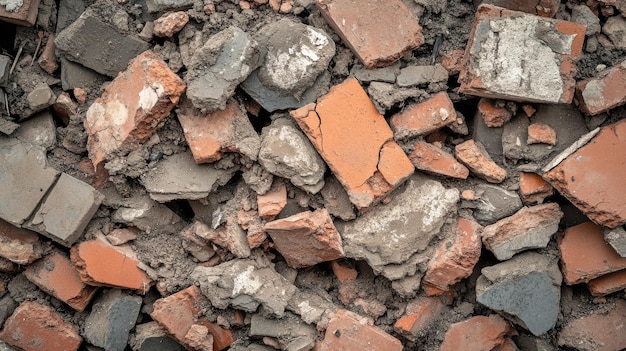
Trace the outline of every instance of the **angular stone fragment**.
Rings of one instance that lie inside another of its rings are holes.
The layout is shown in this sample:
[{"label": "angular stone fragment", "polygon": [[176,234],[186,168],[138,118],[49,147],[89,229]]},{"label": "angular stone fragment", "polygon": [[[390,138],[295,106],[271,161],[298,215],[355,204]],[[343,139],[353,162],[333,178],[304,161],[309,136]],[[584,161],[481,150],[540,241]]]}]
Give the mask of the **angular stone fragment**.
[{"label": "angular stone fragment", "polygon": [[236,152],[256,161],[260,145],[260,139],[249,120],[243,108],[236,100],[232,99],[228,103],[223,111],[216,111],[208,113],[203,113],[193,108],[189,100],[185,100],[176,111],[187,141],[197,164],[214,162],[222,158],[225,152]]},{"label": "angular stone fragment", "polygon": [[287,190],[285,184],[280,183],[280,184],[275,186],[263,195],[257,195],[257,201],[258,213],[260,217],[264,219],[269,220],[273,219],[280,213],[287,203]]},{"label": "angular stone fragment", "polygon": [[342,245],[341,237],[335,228],[329,213],[326,209],[320,209],[313,212],[307,211],[292,216],[267,223],[264,228],[271,237],[277,249],[284,257],[288,265],[294,268],[300,268],[314,265],[318,263],[337,259],[344,256],[344,251]]},{"label": "angular stone fragment", "polygon": [[317,104],[311,104],[291,112],[291,116],[296,120],[338,179],[346,189],[352,203],[362,210],[379,201],[397,187],[413,173],[414,168],[406,155],[393,139],[391,130],[356,79],[349,77],[346,81],[332,88],[328,94],[318,99]]},{"label": "angular stone fragment", "polygon": [[410,340],[414,341],[425,332],[426,332],[428,327],[434,322],[444,309],[445,306],[438,297],[425,297],[413,303],[408,304],[407,307],[406,314],[395,322],[394,326],[394,330],[406,338]]},{"label": "angular stone fragment", "polygon": [[[407,52],[420,46],[424,41],[418,21],[404,3],[398,0],[389,1],[385,0],[370,1],[366,7],[357,0],[317,0],[316,5],[328,23],[367,68],[371,68],[387,66],[401,58]],[[376,18],[375,22],[371,22],[371,18]]]},{"label": "angular stone fragment", "polygon": [[459,144],[455,147],[456,157],[464,164],[477,176],[491,183],[500,183],[504,181],[507,175],[506,170],[502,168],[492,161],[488,154],[480,144],[476,144],[474,140],[471,139]]},{"label": "angular stone fragment", "polygon": [[503,106],[500,106],[493,100],[483,98],[479,100],[478,109],[478,113],[483,119],[488,127],[500,127],[510,120],[513,114],[508,109]]},{"label": "angular stone fragment", "polygon": [[299,319],[292,315],[288,315],[278,320],[267,319],[258,314],[254,314],[251,319],[250,328],[250,336],[267,336],[279,339],[285,345],[285,350],[290,350],[299,342],[298,339],[308,339],[312,347],[317,334],[316,330],[311,326],[304,323]]},{"label": "angular stone fragment", "polygon": [[190,228],[191,231],[197,236],[205,240],[212,242],[217,245],[226,249],[237,257],[244,258],[250,256],[250,249],[246,235],[246,233],[237,222],[234,217],[228,217],[224,226],[213,229],[198,221],[194,222]]},{"label": "angular stone fragment", "polygon": [[134,326],[137,320],[142,303],[142,299],[137,296],[127,295],[116,289],[111,289],[104,293],[95,303],[90,313],[85,322],[84,337],[91,344],[102,348],[106,350],[117,351],[123,351],[128,343],[129,332]]},{"label": "angular stone fragment", "polygon": [[545,124],[541,123],[533,123],[528,126],[528,136],[527,143],[532,144],[541,143],[551,145],[555,145],[557,138],[556,132],[549,126]]},{"label": "angular stone fragment", "polygon": [[571,103],[574,91],[576,67],[574,61],[580,56],[585,36],[585,26],[561,20],[552,20],[488,5],[481,5],[478,9],[466,51],[464,67],[459,76],[460,92],[491,98],[500,98],[508,100],[548,103]]},{"label": "angular stone fragment", "polygon": [[45,306],[33,301],[25,301],[19,306],[5,323],[3,329],[0,333],[0,339],[11,345],[19,348],[25,351],[39,351],[58,350],[77,351],[83,339],[78,334],[77,328],[73,325],[64,321],[59,314],[49,307]]},{"label": "angular stone fragment", "polygon": [[353,205],[350,201],[349,197],[346,191],[334,176],[326,178],[324,187],[320,192],[324,201],[324,206],[332,216],[340,218],[345,221],[356,218],[356,212]]},{"label": "angular stone fragment", "polygon": [[399,113],[392,116],[390,120],[390,125],[394,133],[394,138],[399,139],[404,139],[427,134],[455,122],[457,115],[451,100],[446,92],[442,92],[435,95],[429,99],[420,103],[411,105]]},{"label": "angular stone fragment", "polygon": [[69,258],[59,252],[55,252],[29,266],[24,273],[27,279],[49,294],[66,303],[71,307],[80,312],[84,311],[98,289],[87,285],[82,281],[78,272],[71,263]]},{"label": "angular stone fragment", "polygon": [[500,260],[507,260],[517,253],[529,249],[546,247],[551,237],[558,230],[558,226],[563,214],[558,204],[553,203],[529,207],[525,207],[511,216],[503,219],[491,225],[485,227],[483,232],[482,239],[486,247]]},{"label": "angular stone fragment", "polygon": [[183,11],[179,11],[177,12],[173,12],[166,14],[154,21],[153,34],[158,37],[162,37],[169,38],[175,34],[182,30],[189,20],[189,17],[187,13]]},{"label": "angular stone fragment", "polygon": [[396,82],[400,87],[405,87],[417,85],[426,85],[431,83],[446,82],[448,79],[448,72],[440,63],[432,66],[408,66],[400,70],[400,72],[397,77]]},{"label": "angular stone fragment", "polygon": [[415,167],[419,170],[439,175],[442,175],[454,178],[465,179],[469,176],[469,170],[455,159],[453,155],[430,143],[423,141],[418,141],[415,145],[414,150],[409,156],[409,158]]},{"label": "angular stone fragment", "polygon": [[553,17],[556,15],[560,2],[557,0],[483,0],[482,3],[506,8],[511,10],[524,12],[544,17]]},{"label": "angular stone fragment", "polygon": [[181,10],[191,8],[195,2],[192,0],[146,0],[147,9],[150,13],[154,13],[166,11],[177,10]]},{"label": "angular stone fragment", "polygon": [[456,351],[458,350],[473,351],[494,350],[505,342],[505,337],[514,333],[514,331],[508,323],[501,317],[495,314],[488,316],[476,316],[462,322],[452,324],[446,333],[443,343],[441,344],[440,351]]},{"label": "angular stone fragment", "polygon": [[608,18],[602,27],[602,31],[608,38],[613,45],[618,49],[626,49],[626,19],[622,16],[616,15]]},{"label": "angular stone fragment", "polygon": [[372,321],[355,313],[345,310],[338,310],[329,322],[324,339],[316,348],[319,351],[345,350],[350,351],[362,350],[379,351],[401,351],[403,348],[401,342],[377,327],[373,325]]},{"label": "angular stone fragment", "polygon": [[111,218],[113,222],[120,223],[139,228],[147,233],[162,233],[171,234],[176,233],[185,225],[182,221],[181,218],[166,206],[155,201],[145,194],[137,195],[109,203],[112,197],[108,192],[105,202],[108,206],[114,205],[118,209],[112,212]]},{"label": "angular stone fragment", "polygon": [[37,22],[38,8],[40,0],[23,0],[21,1],[5,1],[0,4],[0,21],[11,23],[21,26],[31,27]]},{"label": "angular stone fragment", "polygon": [[[91,69],[87,68],[80,64],[68,60],[63,57],[60,58],[61,66],[61,82],[63,90],[71,90],[77,88],[85,88],[96,82],[96,84],[103,83],[111,78],[106,77]],[[79,96],[75,94],[79,102]]]},{"label": "angular stone fragment", "polygon": [[602,128],[598,134],[586,144],[570,155],[551,170],[543,175],[557,190],[591,219],[597,223],[610,228],[614,228],[626,223],[626,187],[622,186],[623,180],[626,175],[626,154],[618,151],[626,147],[626,119]]},{"label": "angular stone fragment", "polygon": [[519,180],[520,194],[524,202],[528,204],[541,204],[548,197],[554,193],[554,189],[539,175],[535,173],[520,172]]},{"label": "angular stone fragment", "polygon": [[475,194],[476,200],[474,200],[472,206],[474,208],[474,216],[481,224],[491,224],[505,217],[512,215],[522,208],[522,202],[519,196],[514,192],[509,191],[501,187],[488,184],[479,184],[476,188]]},{"label": "angular stone fragment", "polygon": [[558,336],[558,345],[586,351],[604,351],[623,350],[626,346],[626,335],[623,331],[626,314],[626,302],[618,298],[615,303],[615,307],[606,309],[602,306],[599,310],[594,311],[590,314],[579,318],[573,319],[563,327]]},{"label": "angular stone fragment", "polygon": [[621,257],[626,257],[626,231],[622,227],[618,227],[611,230],[604,230],[604,238],[607,243],[612,246]]},{"label": "angular stone fragment", "polygon": [[56,126],[54,122],[53,115],[48,111],[44,111],[31,117],[27,120],[19,124],[19,129],[12,135],[23,141],[36,145],[37,145],[48,150],[53,149],[56,145]]},{"label": "angular stone fragment", "polygon": [[544,334],[555,326],[560,310],[560,292],[562,277],[555,259],[533,252],[527,252],[519,255],[508,261],[482,269],[482,275],[478,278],[476,287],[477,301],[482,304],[510,318],[516,323],[527,329],[536,336]]},{"label": "angular stone fragment", "polygon": [[134,58],[128,69],[115,78],[106,88],[102,96],[93,103],[87,112],[85,122],[85,130],[89,134],[88,145],[89,156],[96,167],[113,153],[122,148],[131,149],[144,142],[152,135],[158,126],[168,115],[185,89],[185,85],[181,79],[167,67],[166,63],[150,50]]},{"label": "angular stone fragment", "polygon": [[131,335],[130,344],[134,351],[184,351],[184,347],[165,334],[157,322],[152,321],[147,323],[139,324],[135,326],[135,333]]},{"label": "angular stone fragment", "polygon": [[42,244],[37,234],[28,230],[16,227],[5,221],[0,218],[0,256],[13,262],[22,265],[27,265],[40,258],[44,253],[45,248]]},{"label": "angular stone fragment", "polygon": [[578,82],[576,86],[577,90],[577,100],[582,111],[591,115],[595,115],[606,111],[626,103],[626,92],[622,89],[623,85],[626,80],[626,60],[619,64],[601,72],[597,76]]},{"label": "angular stone fragment", "polygon": [[572,8],[572,22],[578,23],[586,26],[586,36],[589,37],[598,34],[601,30],[600,20],[590,7],[585,5],[577,5]]}]

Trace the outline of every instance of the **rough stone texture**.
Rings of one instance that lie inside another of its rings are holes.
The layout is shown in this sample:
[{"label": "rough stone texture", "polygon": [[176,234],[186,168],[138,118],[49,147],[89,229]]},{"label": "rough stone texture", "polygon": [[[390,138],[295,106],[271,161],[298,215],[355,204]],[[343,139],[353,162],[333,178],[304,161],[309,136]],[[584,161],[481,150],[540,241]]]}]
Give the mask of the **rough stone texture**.
[{"label": "rough stone texture", "polygon": [[626,80],[626,60],[621,63],[603,71],[596,76],[585,80],[579,81],[576,86],[577,90],[577,100],[582,111],[591,115],[595,115],[609,110],[626,103],[626,92],[621,88]]},{"label": "rough stone texture", "polygon": [[[18,226],[24,223],[34,211],[49,189],[55,182],[59,172],[47,166],[46,161],[45,150],[29,144],[21,143],[15,139],[1,138],[0,143],[0,164],[11,165],[11,167],[0,167],[0,174],[0,217],[8,222]],[[24,177],[27,173],[28,177]]]},{"label": "rough stone texture", "polygon": [[591,294],[596,297],[608,295],[616,292],[626,290],[626,270],[622,270],[616,272],[607,274],[603,276],[596,278],[588,282],[588,288]]},{"label": "rough stone texture", "polygon": [[561,255],[561,266],[565,282],[569,285],[588,282],[593,279],[609,273],[615,272],[626,268],[626,258],[621,257],[617,253],[610,245],[605,242],[603,233],[600,227],[591,222],[587,222],[566,229],[563,236],[559,241],[559,248]]},{"label": "rough stone texture", "polygon": [[[289,315],[280,320],[274,320],[265,318],[257,314],[252,316],[250,326],[250,336],[266,336],[278,339],[281,344],[285,345],[285,350],[298,350],[303,349],[307,350],[313,348],[316,335],[316,330],[311,326],[307,325],[300,320]],[[298,347],[302,343],[307,344],[307,347],[302,346]]]},{"label": "rough stone texture", "polygon": [[11,2],[5,6],[0,6],[0,20],[22,26],[32,27],[36,23],[38,12],[38,7],[41,0],[25,0],[16,3],[22,3],[18,6],[15,6],[16,2],[12,2],[14,6],[10,6]]},{"label": "rough stone texture", "polygon": [[373,325],[372,321],[355,313],[345,310],[338,310],[330,321],[323,341],[317,345],[316,350],[321,351],[343,350],[350,351],[365,350],[378,351],[401,351],[403,348],[401,342],[377,327]]},{"label": "rough stone texture", "polygon": [[45,247],[41,242],[37,234],[28,230],[16,227],[5,221],[0,218],[0,256],[13,262],[22,265],[27,265],[40,258],[41,258],[44,253]]},{"label": "rough stone texture", "polygon": [[574,91],[576,67],[573,62],[581,55],[584,38],[585,27],[576,23],[539,17],[488,5],[481,5],[477,11],[473,29],[466,50],[466,61],[459,77],[460,92],[486,97],[544,103],[571,103]]},{"label": "rough stone texture", "polygon": [[127,70],[118,75],[106,88],[102,96],[93,103],[88,110],[84,124],[86,132],[89,134],[88,145],[89,156],[96,167],[113,153],[122,148],[131,150],[148,139],[154,132],[158,126],[168,115],[185,89],[185,85],[181,79],[167,67],[166,63],[150,51],[146,51],[131,62]]},{"label": "rough stone texture", "polygon": [[615,308],[608,309],[608,312],[596,311],[586,316],[572,320],[563,327],[558,337],[558,345],[577,349],[583,351],[606,351],[621,350],[626,348],[626,335],[623,331],[624,327],[624,320],[626,317],[626,302],[618,299],[615,303]]},{"label": "rough stone texture", "polygon": [[311,193],[317,193],[324,185],[324,175],[326,167],[324,162],[311,143],[290,119],[279,118],[263,129],[261,137],[261,144],[258,157],[260,164],[271,173],[290,180],[293,184]]},{"label": "rough stone texture", "polygon": [[591,10],[589,6],[583,5],[577,5],[572,8],[572,22],[578,23],[586,26],[586,36],[590,37],[599,33],[600,33],[601,29],[600,20],[596,14]]},{"label": "rough stone texture", "polygon": [[335,177],[333,176],[326,178],[324,187],[320,192],[324,201],[324,206],[329,212],[332,215],[346,221],[356,218],[356,212],[353,205],[350,201],[349,197],[346,191]]},{"label": "rough stone texture", "polygon": [[298,289],[274,270],[267,259],[263,257],[258,257],[254,259],[239,259],[228,261],[213,267],[196,267],[191,278],[199,283],[203,294],[209,299],[214,307],[223,309],[229,306],[248,312],[255,312],[260,304],[267,312],[278,317],[283,317],[289,300]]},{"label": "rough stone texture", "polygon": [[612,246],[621,257],[626,257],[626,231],[622,227],[618,227],[611,230],[604,230],[604,238],[607,243]]},{"label": "rough stone texture", "polygon": [[334,226],[329,213],[326,209],[320,209],[313,212],[309,211],[300,213],[286,218],[276,220],[268,223],[264,226],[264,230],[270,235],[277,249],[284,257],[288,265],[294,268],[301,268],[314,265],[321,262],[329,261],[344,257],[344,252],[341,237]]},{"label": "rough stone texture", "polygon": [[392,65],[387,67],[374,69],[370,69],[353,67],[351,71],[351,75],[352,75],[361,82],[374,82],[374,81],[390,83],[395,83],[397,74],[399,73],[400,65],[399,63]]},{"label": "rough stone texture", "polygon": [[48,150],[52,149],[56,144],[56,128],[51,112],[45,111],[35,115],[27,120],[19,124],[19,129],[12,135],[15,137],[26,142],[37,145]]},{"label": "rough stone texture", "polygon": [[[367,68],[371,68],[387,66],[401,58],[407,52],[420,46],[424,41],[418,21],[402,1],[398,0],[381,0],[369,1],[368,6],[364,6],[357,0],[316,0],[316,4],[322,15],[328,23]],[[370,21],[371,18],[376,18],[375,22]]]},{"label": "rough stone texture", "polygon": [[71,307],[80,312],[84,311],[98,289],[87,285],[82,281],[78,272],[71,263],[68,257],[57,251],[32,264],[24,271],[25,277],[45,292],[68,304]]},{"label": "rough stone texture", "polygon": [[237,257],[244,258],[250,256],[250,249],[246,233],[237,222],[234,217],[228,217],[224,226],[217,227],[216,229],[212,229],[202,223],[197,221],[192,224],[192,229],[194,234],[199,237],[226,249]]},{"label": "rough stone texture", "polygon": [[492,266],[483,268],[476,284],[477,301],[482,304],[510,318],[516,323],[527,329],[536,336],[544,334],[555,326],[560,310],[560,296],[562,277],[555,259],[533,252],[527,252],[519,255],[508,261]]},{"label": "rough stone texture", "polygon": [[464,164],[468,167],[470,171],[478,177],[483,179],[491,183],[500,183],[504,181],[507,175],[506,170],[502,168],[492,161],[490,157],[484,149],[481,144],[476,144],[474,140],[471,139],[459,144],[455,147],[456,157]]},{"label": "rough stone texture", "polygon": [[610,40],[614,46],[618,49],[626,49],[626,19],[622,16],[617,15],[608,18],[606,22],[602,27],[602,31]]},{"label": "rough stone texture", "polygon": [[[112,195],[110,191],[106,191],[105,205],[114,207],[116,210],[112,212],[111,219],[114,223],[120,223],[136,227],[148,233],[164,233],[171,234],[176,233],[185,225],[179,216],[167,207],[153,200],[147,195],[143,194],[134,196],[129,198],[123,198],[118,194]],[[116,201],[111,201],[114,196],[121,197]]]},{"label": "rough stone texture", "polygon": [[48,108],[53,105],[56,100],[56,96],[48,84],[41,82],[36,85],[33,90],[29,92],[26,98],[28,105],[29,109],[22,114],[22,118],[25,118],[33,114],[41,111]]},{"label": "rough stone texture", "polygon": [[528,12],[526,13],[535,14],[544,17],[553,17],[556,15],[560,2],[557,0],[483,0],[482,3],[506,8],[510,10]]},{"label": "rough stone texture", "polygon": [[41,233],[53,240],[65,246],[71,246],[83,233],[87,225],[99,207],[104,197],[102,194],[89,185],[65,173],[63,173],[39,207],[25,226],[31,229]]},{"label": "rough stone texture", "polygon": [[494,100],[483,98],[479,100],[478,109],[478,113],[483,119],[488,127],[494,128],[495,127],[500,127],[510,120],[512,116],[512,112],[508,110],[505,106],[501,106],[494,101]]},{"label": "rough stone texture", "polygon": [[129,333],[136,323],[142,303],[141,297],[128,295],[116,289],[106,291],[95,303],[90,313],[86,320],[83,334],[86,340],[93,345],[100,347],[108,351],[124,351],[128,342]]},{"label": "rough stone texture", "polygon": [[311,104],[291,112],[291,116],[295,119],[338,179],[346,189],[351,200],[359,209],[363,210],[379,201],[397,187],[413,173],[414,167],[406,155],[393,139],[393,134],[383,117],[377,110],[363,89],[355,78],[349,78],[342,83],[333,87],[328,94],[318,99],[317,104]]},{"label": "rough stone texture", "polygon": [[131,60],[141,53],[149,49],[150,45],[137,37],[124,34],[112,24],[104,22],[102,17],[95,11],[88,9],[75,21],[57,35],[55,42],[57,49],[69,60],[74,61],[99,73],[114,78],[119,72],[124,71]]},{"label": "rough stone texture", "polygon": [[189,16],[186,12],[182,11],[178,11],[165,14],[153,22],[154,27],[153,30],[153,34],[158,37],[162,37],[169,38],[183,29],[183,27],[187,24],[189,20]]},{"label": "rough stone texture", "polygon": [[260,145],[260,139],[249,120],[243,108],[236,100],[232,99],[228,103],[223,111],[218,111],[203,113],[193,108],[189,100],[185,100],[176,111],[190,149],[197,164],[214,162],[222,158],[225,152],[236,152],[256,161]]},{"label": "rough stone texture", "polygon": [[418,141],[414,147],[414,151],[409,154],[408,157],[416,168],[417,169],[429,173],[446,176],[454,178],[465,179],[469,176],[469,170],[455,159],[453,155],[430,143],[423,141]]},{"label": "rough stone texture", "polygon": [[462,322],[452,324],[446,333],[443,343],[441,344],[440,351],[456,351],[462,349],[466,351],[477,351],[492,350],[504,343],[507,336],[515,332],[508,323],[501,317],[497,315],[490,315],[489,317],[483,316],[476,316]]},{"label": "rough stone texture", "polygon": [[517,253],[529,249],[546,247],[553,234],[557,232],[559,223],[563,215],[558,204],[554,203],[546,204],[523,208],[511,216],[498,221],[494,224],[485,227],[483,232],[482,239],[486,247],[500,260],[507,260]]},{"label": "rough stone texture", "polygon": [[407,305],[406,314],[396,321],[394,325],[394,330],[401,335],[409,340],[414,341],[426,331],[439,316],[445,312],[445,306],[438,297],[426,297]]},{"label": "rough stone texture", "polygon": [[188,86],[187,96],[196,108],[212,111],[224,109],[228,100],[234,93],[236,87],[247,78],[250,73],[258,66],[258,60],[257,44],[247,34],[237,27],[230,27],[209,38],[192,56],[185,79]]},{"label": "rough stone texture", "polygon": [[147,9],[150,13],[154,13],[167,11],[188,9],[192,7],[194,2],[193,0],[146,0]]},{"label": "rough stone texture", "polygon": [[446,92],[442,92],[421,103],[410,105],[401,112],[392,116],[390,120],[390,125],[394,133],[394,138],[399,140],[427,134],[439,129],[456,121],[456,112],[451,100]]},{"label": "rough stone texture", "polygon": [[25,351],[39,351],[58,350],[77,351],[82,341],[75,326],[66,322],[51,308],[32,301],[25,301],[18,307],[5,323],[4,328],[0,333],[0,339],[11,345],[19,348]]},{"label": "rough stone texture", "polygon": [[165,202],[177,199],[198,199],[207,197],[211,191],[227,183],[231,178],[237,169],[236,167],[226,170],[216,168],[215,164],[206,164],[200,165],[196,164],[192,155],[188,152],[184,152],[167,157],[157,163],[150,171],[143,174],[140,179],[143,185],[149,193],[151,198],[160,202]]},{"label": "rough stone texture", "polygon": [[553,169],[543,175],[557,190],[591,219],[597,223],[610,228],[614,228],[626,223],[626,188],[622,186],[622,181],[626,175],[626,154],[619,152],[607,152],[607,150],[618,150],[624,148],[626,144],[626,121],[621,121],[602,128],[598,134],[586,144],[570,155]]},{"label": "rough stone texture", "polygon": [[399,74],[397,76],[396,83],[401,87],[406,87],[418,85],[427,85],[431,83],[447,82],[448,78],[448,72],[440,63],[432,66],[408,66],[400,70]]},{"label": "rough stone texture", "polygon": [[447,238],[441,241],[433,254],[433,258],[429,261],[427,270],[423,278],[422,283],[427,283],[441,290],[447,290],[462,279],[470,276],[480,256],[482,247],[481,239],[482,227],[474,221],[463,218],[458,218],[456,226]]},{"label": "rough stone texture", "polygon": [[[381,274],[393,281],[408,277],[417,276],[421,277],[421,273],[415,265],[418,261],[424,263],[431,257],[425,253],[431,241],[439,232],[447,217],[456,210],[456,204],[459,199],[459,191],[455,189],[446,189],[438,182],[422,176],[415,175],[408,181],[406,186],[394,193],[389,203],[380,205],[351,222],[343,223],[335,223],[342,236],[345,251],[347,257],[366,260],[376,273]],[[419,289],[419,282],[410,289],[414,291]]]},{"label": "rough stone texture", "polygon": [[131,335],[130,344],[134,351],[184,351],[184,347],[168,336],[161,330],[161,328],[157,322],[150,322],[136,325],[135,329],[135,333]]},{"label": "rough stone texture", "polygon": [[554,189],[539,175],[535,173],[520,172],[519,179],[519,190],[521,197],[526,204],[541,204],[548,197],[554,194]]},{"label": "rough stone texture", "polygon": [[479,184],[476,188],[475,193],[476,199],[470,207],[474,207],[474,216],[481,224],[491,224],[505,217],[512,215],[522,208],[522,202],[519,196],[514,192],[509,191],[501,187],[487,184]]},{"label": "rough stone texture", "polygon": [[108,77],[102,75],[95,71],[85,67],[80,64],[68,60],[63,57],[60,58],[61,66],[61,82],[63,90],[71,90],[77,88],[84,88],[89,86],[95,82],[103,82],[109,79]]}]

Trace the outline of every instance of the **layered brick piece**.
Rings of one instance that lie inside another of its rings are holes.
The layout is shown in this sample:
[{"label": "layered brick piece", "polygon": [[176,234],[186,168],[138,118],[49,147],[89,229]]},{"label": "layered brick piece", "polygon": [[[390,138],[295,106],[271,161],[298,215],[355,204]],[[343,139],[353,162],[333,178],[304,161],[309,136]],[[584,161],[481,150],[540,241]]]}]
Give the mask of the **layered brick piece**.
[{"label": "layered brick piece", "polygon": [[514,329],[499,315],[493,314],[488,317],[484,316],[476,316],[462,322],[452,324],[446,334],[443,342],[439,351],[449,351],[464,350],[468,351],[495,350],[499,346],[505,343],[505,338],[510,335],[514,334]]},{"label": "layered brick piece", "polygon": [[418,21],[411,12],[401,0],[375,0],[364,3],[358,0],[316,0],[316,4],[322,15],[347,46],[351,49],[366,67],[370,68],[386,66],[401,58],[405,53],[420,46],[424,41]]},{"label": "layered brick piece", "polygon": [[469,176],[469,170],[455,159],[454,156],[434,145],[423,141],[419,141],[415,144],[414,151],[409,154],[409,158],[415,167],[419,170],[434,174],[446,176],[454,178],[465,179]]},{"label": "layered brick piece", "polygon": [[150,51],[146,51],[131,61],[127,70],[118,75],[107,87],[102,96],[93,103],[87,112],[84,124],[88,135],[88,145],[89,156],[95,167],[108,158],[122,147],[130,147],[144,142],[153,134],[161,121],[167,117],[186,87],[182,79],[169,69],[164,61]]},{"label": "layered brick piece", "polygon": [[318,99],[317,104],[310,104],[291,112],[291,116],[295,119],[347,191],[351,202],[362,210],[367,208],[380,200],[398,186],[413,173],[414,167],[404,152],[393,139],[393,134],[384,118],[378,111],[356,79],[350,78],[342,83],[332,88],[328,94]]},{"label": "layered brick piece", "polygon": [[626,103],[626,89],[623,88],[626,86],[626,61],[602,72],[595,77],[578,82],[576,86],[577,90],[577,100],[582,111],[591,115],[595,115],[606,111]]},{"label": "layered brick piece", "polygon": [[456,112],[452,102],[446,92],[441,92],[423,102],[411,105],[401,112],[392,116],[390,120],[390,124],[396,139],[404,139],[427,134],[437,130],[456,121]]},{"label": "layered brick piece", "polygon": [[544,103],[571,103],[574,94],[575,82],[574,78],[576,71],[575,60],[581,55],[586,26],[570,22],[540,17],[489,5],[481,5],[477,11],[475,21],[465,53],[465,63],[459,77],[460,92],[484,97]]}]

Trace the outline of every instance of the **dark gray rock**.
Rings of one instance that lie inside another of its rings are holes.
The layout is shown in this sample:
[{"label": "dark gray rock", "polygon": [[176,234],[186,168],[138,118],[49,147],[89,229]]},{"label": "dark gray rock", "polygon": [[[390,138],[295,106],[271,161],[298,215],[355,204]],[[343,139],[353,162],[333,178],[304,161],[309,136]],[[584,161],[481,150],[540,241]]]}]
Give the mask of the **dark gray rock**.
[{"label": "dark gray rock", "polygon": [[57,21],[56,34],[58,34],[76,20],[85,10],[85,0],[60,0],[59,3],[57,15]]},{"label": "dark gray rock", "polygon": [[626,257],[626,231],[622,227],[618,227],[610,230],[605,230],[604,237],[605,237],[605,241],[611,245],[621,257]]},{"label": "dark gray rock", "polygon": [[56,127],[54,123],[52,114],[48,111],[44,111],[19,124],[19,129],[12,135],[21,140],[36,145],[49,150],[53,148],[56,144]]},{"label": "dark gray rock", "polygon": [[187,9],[192,7],[194,3],[194,0],[146,0],[146,4],[149,12],[152,13],[177,10],[182,10]]},{"label": "dark gray rock", "polygon": [[181,351],[185,350],[184,347],[179,344],[174,340],[166,335],[165,334],[160,327],[157,322],[152,321],[147,323],[137,325],[135,328],[135,333],[131,337],[130,345],[134,351]]},{"label": "dark gray rock", "polygon": [[502,139],[503,127],[488,127],[479,112],[476,112],[474,116],[473,123],[472,138],[477,142],[481,143],[493,161],[502,166],[503,164],[503,154]]},{"label": "dark gray rock", "polygon": [[8,75],[10,68],[11,64],[11,60],[9,56],[4,55],[0,55],[0,87],[6,87],[8,82]]},{"label": "dark gray rock", "polygon": [[477,221],[484,225],[493,223],[503,218],[512,215],[524,206],[519,196],[516,192],[512,192],[498,186],[486,184],[480,184],[475,188],[476,198],[473,202],[472,207],[474,207],[474,216]]},{"label": "dark gray rock", "polygon": [[18,305],[19,304],[15,301],[13,299],[10,295],[6,295],[0,299],[0,327],[3,325],[7,318],[11,315]]},{"label": "dark gray rock", "polygon": [[91,69],[85,67],[80,64],[73,62],[62,57],[60,58],[61,64],[61,79],[62,89],[67,91],[76,88],[86,88],[104,83],[108,78]]}]

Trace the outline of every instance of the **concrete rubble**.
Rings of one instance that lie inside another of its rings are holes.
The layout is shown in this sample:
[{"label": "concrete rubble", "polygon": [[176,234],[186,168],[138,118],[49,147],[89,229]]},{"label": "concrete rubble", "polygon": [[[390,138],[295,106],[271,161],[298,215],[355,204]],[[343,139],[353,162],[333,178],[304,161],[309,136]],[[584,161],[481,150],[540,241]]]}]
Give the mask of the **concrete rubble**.
[{"label": "concrete rubble", "polygon": [[622,0],[258,0],[224,1],[196,0],[0,0],[0,350],[266,351],[535,350],[626,350],[626,192],[622,183],[626,176],[626,2]]}]

